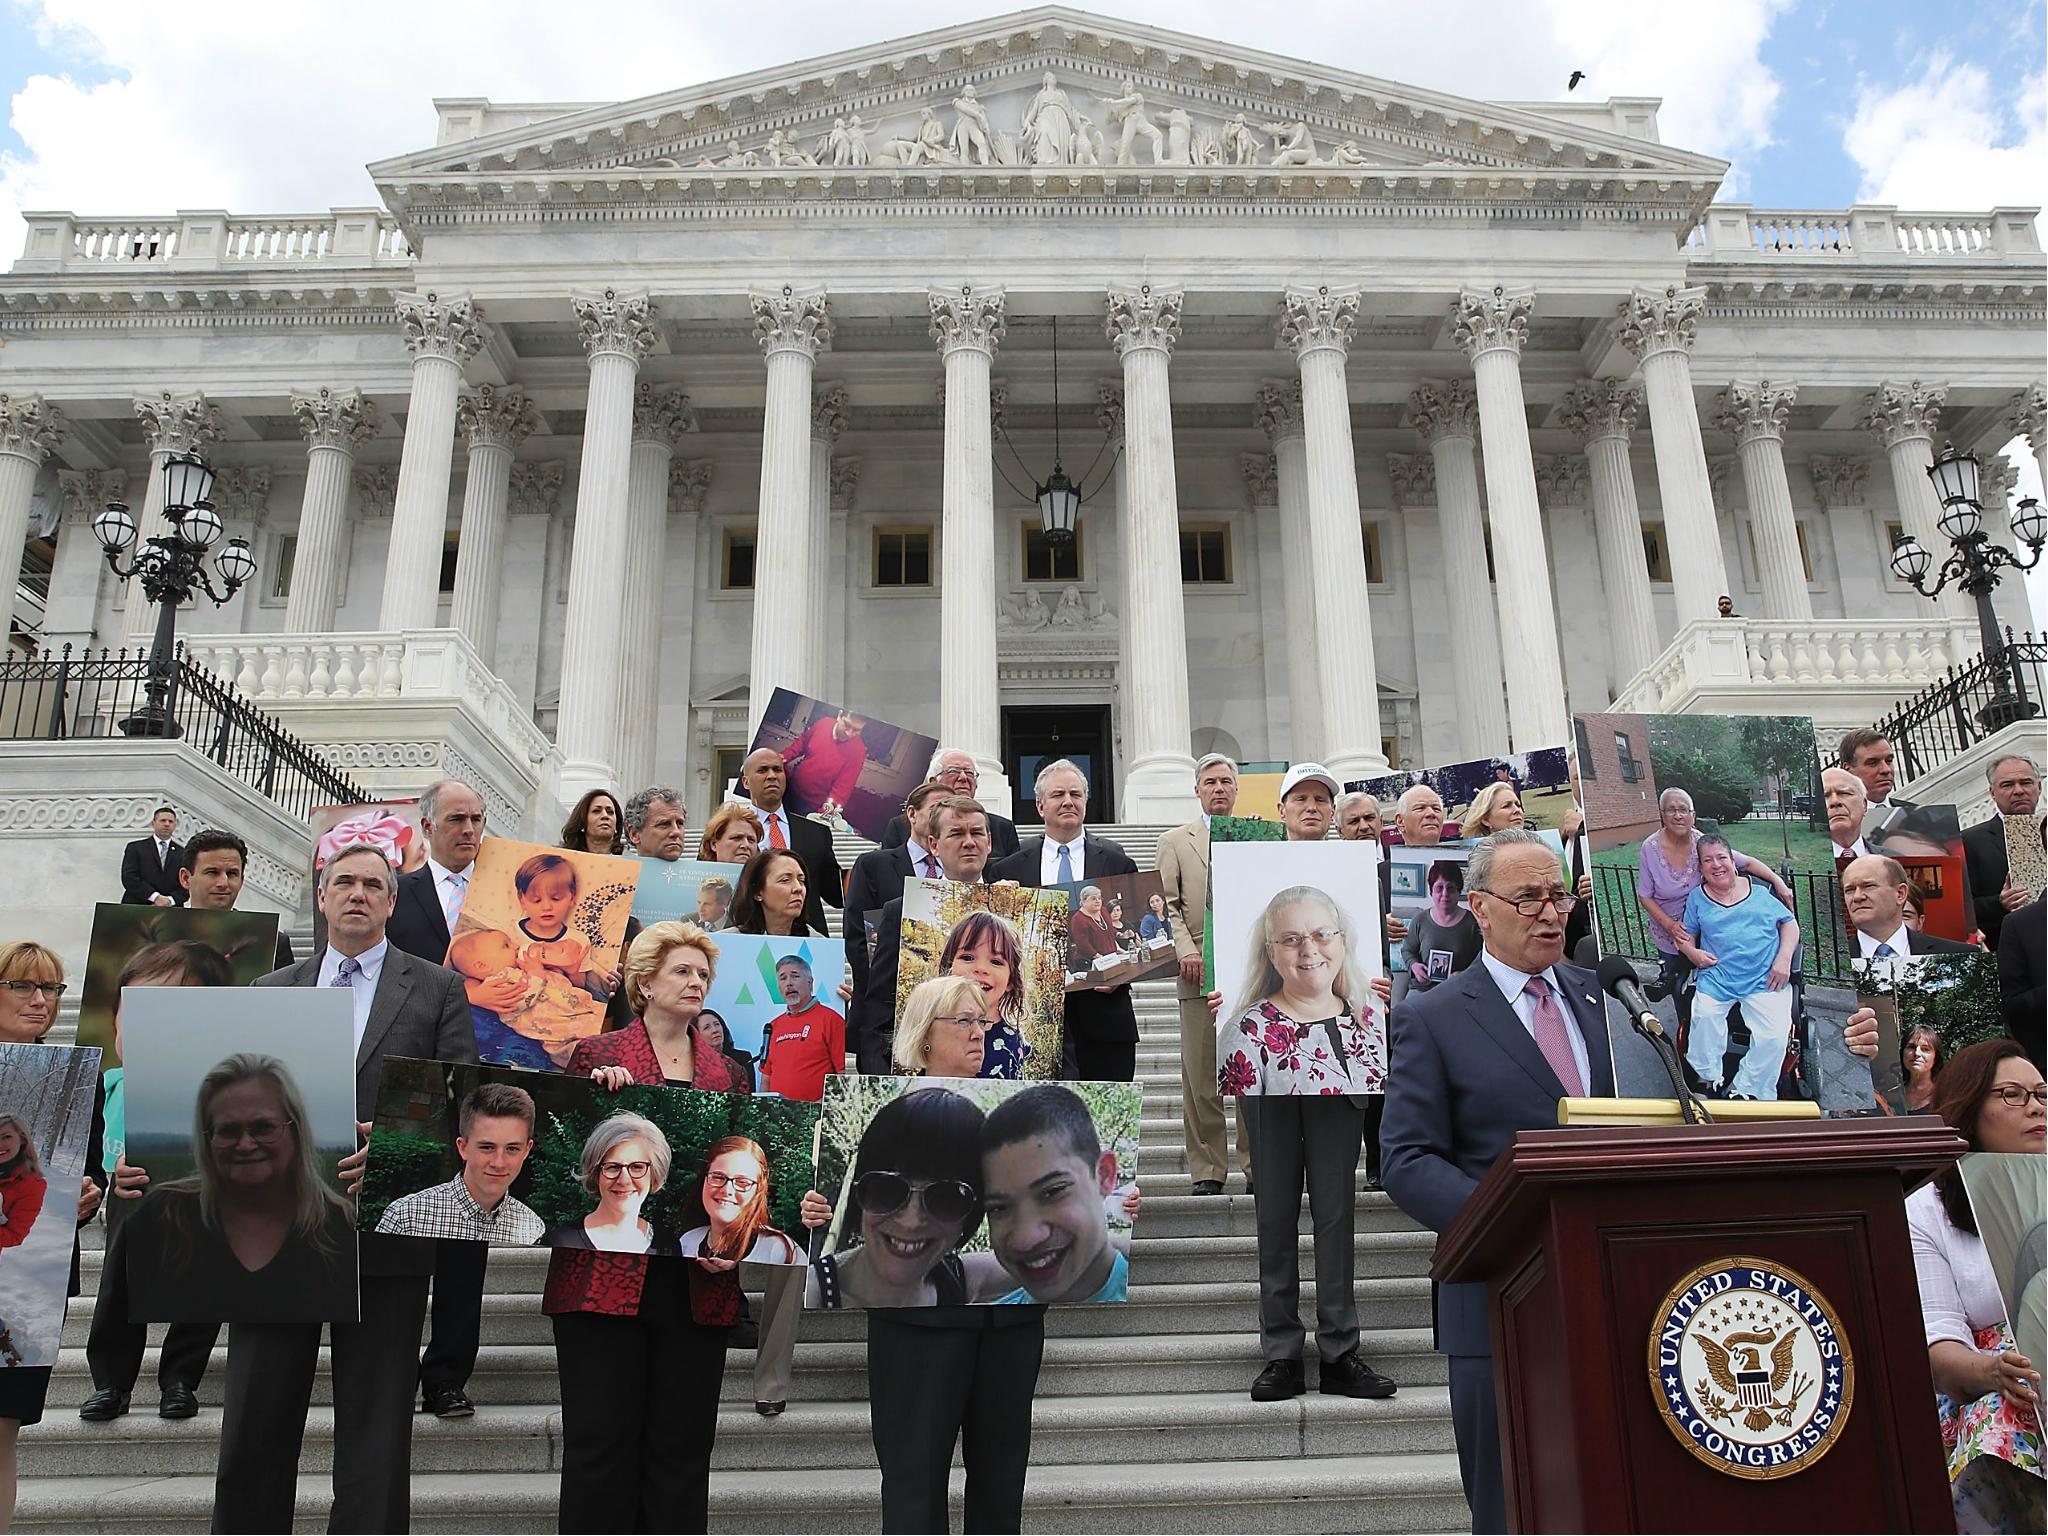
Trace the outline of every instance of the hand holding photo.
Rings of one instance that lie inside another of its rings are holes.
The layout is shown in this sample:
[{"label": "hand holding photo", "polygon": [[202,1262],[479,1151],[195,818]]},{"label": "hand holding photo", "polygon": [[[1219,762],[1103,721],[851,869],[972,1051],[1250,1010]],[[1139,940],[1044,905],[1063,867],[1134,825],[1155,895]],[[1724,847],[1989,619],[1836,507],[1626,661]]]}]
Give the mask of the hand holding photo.
[{"label": "hand holding photo", "polygon": [[0,1370],[53,1366],[58,1357],[76,1225],[72,1213],[89,1157],[89,1143],[99,1085],[97,1048],[0,1043]]}]

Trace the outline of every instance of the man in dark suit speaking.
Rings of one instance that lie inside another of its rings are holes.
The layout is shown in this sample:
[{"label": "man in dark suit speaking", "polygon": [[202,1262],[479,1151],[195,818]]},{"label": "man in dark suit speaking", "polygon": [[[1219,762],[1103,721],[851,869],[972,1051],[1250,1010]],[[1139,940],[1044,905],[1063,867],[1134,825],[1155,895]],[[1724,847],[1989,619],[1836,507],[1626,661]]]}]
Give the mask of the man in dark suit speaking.
[{"label": "man in dark suit speaking", "polygon": [[[927,781],[941,783],[952,796],[975,798],[978,793],[979,771],[974,755],[962,749],[941,747],[934,754],[928,768]],[[991,836],[991,857],[998,860],[1017,852],[1019,837],[1013,821],[990,812],[988,819]],[[883,849],[899,848],[912,841],[914,813],[908,810],[888,822],[878,846]]]},{"label": "man in dark suit speaking", "polygon": [[[1480,961],[1431,991],[1412,994],[1393,1012],[1389,1078],[1381,1130],[1383,1186],[1405,1212],[1440,1234],[1452,1224],[1481,1179],[1518,1130],[1556,1126],[1559,1098],[1613,1095],[1614,1075],[1601,995],[1593,973],[1562,963],[1565,928],[1576,899],[1556,854],[1532,832],[1507,829],[1477,844],[1467,865],[1466,892],[1486,944]],[[1508,1530],[1485,1284],[1450,1284],[1436,1287],[1436,1344],[1449,1357],[1452,1410],[1462,1479],[1475,1533]]]}]

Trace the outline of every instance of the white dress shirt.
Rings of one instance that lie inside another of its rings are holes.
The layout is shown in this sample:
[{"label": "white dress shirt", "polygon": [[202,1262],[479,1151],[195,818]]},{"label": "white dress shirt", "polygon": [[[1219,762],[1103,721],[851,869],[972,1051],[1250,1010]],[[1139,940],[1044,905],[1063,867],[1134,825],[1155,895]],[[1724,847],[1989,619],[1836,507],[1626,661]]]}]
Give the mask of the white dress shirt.
[{"label": "white dress shirt", "polygon": [[1070,874],[1063,878],[1072,881],[1085,879],[1084,860],[1084,846],[1085,832],[1076,834],[1072,841],[1064,844],[1056,842],[1048,833],[1045,837],[1042,851],[1041,884],[1052,885],[1061,882],[1059,851],[1063,846],[1069,850]]},{"label": "white dress shirt", "polygon": [[774,840],[768,829],[771,824],[780,826],[784,847],[794,847],[791,835],[791,823],[786,810],[786,804],[770,811],[748,802],[740,802],[749,804],[754,813],[763,822],[763,834],[760,847],[767,848],[773,846]]},{"label": "white dress shirt", "polygon": [[458,872],[441,865],[429,855],[426,862],[432,876],[436,893],[448,928],[452,936],[461,912],[468,883],[473,872],[473,865]]},{"label": "white dress shirt", "polygon": [[[1521,972],[1501,961],[1488,949],[1483,949],[1481,959],[1488,972],[1526,1031],[1535,1039],[1535,1000],[1524,991],[1532,973]],[[1552,967],[1541,973],[1566,1020],[1566,1032],[1580,1080],[1589,1095],[1593,1090],[1587,1044],[1574,1012],[1566,999],[1566,989]]]},{"label": "white dress shirt", "polygon": [[[353,1011],[353,1041],[355,1054],[360,1051],[375,994],[388,951],[388,941],[381,942],[355,958],[358,970],[351,980]],[[322,955],[317,984],[322,987],[334,986],[343,958],[330,944]]]},{"label": "white dress shirt", "polygon": [[1908,1196],[1905,1203],[1927,1344],[1949,1340],[1975,1349],[1975,1332],[2004,1320],[2003,1302],[1981,1235],[1962,1232],[1950,1222],[1936,1185],[1930,1182]]},{"label": "white dress shirt", "polygon": [[[906,839],[905,847],[912,861],[914,875],[919,878],[944,879],[943,869],[938,864],[936,854],[920,845],[914,838]],[[927,873],[926,862],[929,858],[932,862],[932,870]]]},{"label": "white dress shirt", "polygon": [[1845,857],[1856,858],[1867,856],[1870,851],[1860,835],[1853,844],[1846,848],[1839,845],[1832,845],[1832,856],[1838,860]]},{"label": "white dress shirt", "polygon": [[1908,937],[1909,931],[1902,918],[1895,932],[1882,936],[1875,936],[1857,929],[1856,936],[1861,958],[1868,960],[1877,960],[1876,950],[1880,944],[1889,945],[1894,956],[1905,959],[1910,953]]}]

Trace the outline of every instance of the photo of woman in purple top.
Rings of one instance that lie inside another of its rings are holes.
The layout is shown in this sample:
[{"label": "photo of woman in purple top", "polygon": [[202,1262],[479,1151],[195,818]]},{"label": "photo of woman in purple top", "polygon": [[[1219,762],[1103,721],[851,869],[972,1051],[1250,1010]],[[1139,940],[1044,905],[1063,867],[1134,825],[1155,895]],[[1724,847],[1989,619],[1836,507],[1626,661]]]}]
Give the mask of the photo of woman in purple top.
[{"label": "photo of woman in purple top", "polygon": [[[1659,983],[1673,999],[1681,1025],[1690,1022],[1692,963],[1680,950],[1686,931],[1684,920],[1688,899],[1702,883],[1694,802],[1685,789],[1666,788],[1659,798],[1659,830],[1643,840],[1638,858],[1638,898],[1650,924],[1650,935],[1661,960]],[[1739,852],[1734,855],[1737,873],[1763,881],[1787,909],[1792,909],[1795,901],[1790,887],[1776,871],[1755,858]]]}]

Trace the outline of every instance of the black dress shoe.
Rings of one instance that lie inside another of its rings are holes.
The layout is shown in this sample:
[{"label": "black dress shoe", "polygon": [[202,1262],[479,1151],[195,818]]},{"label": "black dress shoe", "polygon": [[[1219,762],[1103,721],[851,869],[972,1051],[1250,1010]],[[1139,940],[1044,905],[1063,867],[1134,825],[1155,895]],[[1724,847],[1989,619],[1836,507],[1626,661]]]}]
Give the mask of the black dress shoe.
[{"label": "black dress shoe", "polygon": [[165,1420],[180,1420],[194,1418],[200,1409],[195,1389],[182,1384],[174,1383],[162,1388],[158,1415]]},{"label": "black dress shoe", "polygon": [[1267,1402],[1286,1400],[1303,1394],[1306,1390],[1303,1368],[1300,1360],[1275,1360],[1267,1363],[1255,1379],[1249,1391],[1253,1401]]},{"label": "black dress shoe", "polygon": [[109,1388],[94,1391],[79,1408],[79,1417],[84,1421],[97,1423],[109,1421],[128,1414],[130,1406],[130,1397],[128,1393]]},{"label": "black dress shoe", "polygon": [[1383,1186],[1378,1176],[1369,1171],[1365,1175],[1362,1187],[1365,1191],[1378,1192],[1383,1191]]},{"label": "black dress shoe", "polygon": [[770,1418],[781,1415],[786,1410],[786,1401],[757,1401],[755,1405],[757,1414],[765,1418]]},{"label": "black dress shoe", "polygon": [[1252,1179],[1247,1175],[1245,1183],[1245,1192],[1248,1197],[1255,1193]]},{"label": "black dress shoe", "polygon": [[1211,1196],[1222,1195],[1224,1187],[1222,1181],[1210,1179],[1196,1180],[1191,1187],[1192,1194],[1199,1196]]},{"label": "black dress shoe", "polygon": [[467,1419],[474,1416],[475,1407],[460,1388],[430,1388],[423,1391],[423,1410],[443,1420]]},{"label": "black dress shoe", "polygon": [[1334,1361],[1321,1363],[1319,1367],[1319,1393],[1359,1398],[1386,1398],[1394,1396],[1397,1390],[1396,1383],[1369,1366],[1355,1350]]}]

